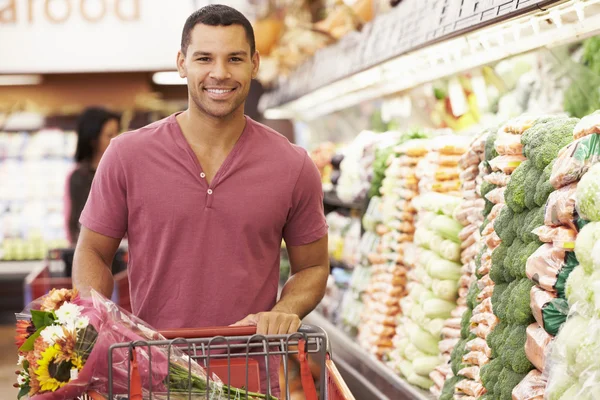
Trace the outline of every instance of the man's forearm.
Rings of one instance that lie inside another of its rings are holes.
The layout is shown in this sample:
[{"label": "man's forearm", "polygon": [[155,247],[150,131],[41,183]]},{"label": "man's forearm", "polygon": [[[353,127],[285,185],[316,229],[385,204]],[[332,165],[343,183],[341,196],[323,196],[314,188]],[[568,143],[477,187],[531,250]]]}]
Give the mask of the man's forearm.
[{"label": "man's forearm", "polygon": [[105,260],[96,252],[90,249],[82,248],[78,247],[75,253],[73,263],[73,286],[80,292],[82,296],[89,296],[92,288],[108,298],[111,298],[114,286],[114,280],[111,269],[112,261]]},{"label": "man's forearm", "polygon": [[325,293],[327,281],[329,274],[329,265],[323,265],[321,266],[316,266],[302,270],[293,275],[284,286],[280,300],[275,306],[272,311],[281,312],[298,315],[300,319],[312,312],[322,299]]}]

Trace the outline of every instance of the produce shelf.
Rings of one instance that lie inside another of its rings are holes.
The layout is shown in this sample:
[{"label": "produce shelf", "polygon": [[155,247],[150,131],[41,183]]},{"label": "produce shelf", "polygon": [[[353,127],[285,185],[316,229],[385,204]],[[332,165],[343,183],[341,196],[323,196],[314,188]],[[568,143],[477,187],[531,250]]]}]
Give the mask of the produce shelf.
[{"label": "produce shelf", "polygon": [[383,400],[391,399],[398,400],[410,399],[423,400],[434,400],[433,396],[427,392],[414,387],[402,379],[391,370],[379,361],[375,359],[363,349],[351,338],[318,313],[314,312],[304,319],[305,323],[322,327],[327,332],[332,348],[332,356],[345,381],[354,395],[356,399]]},{"label": "produce shelf", "polygon": [[331,191],[326,191],[328,192],[324,192],[324,204],[333,207],[339,207],[349,209],[353,209],[361,211],[365,210],[365,203],[353,202],[355,203],[348,203],[344,202],[339,198],[335,192]]}]

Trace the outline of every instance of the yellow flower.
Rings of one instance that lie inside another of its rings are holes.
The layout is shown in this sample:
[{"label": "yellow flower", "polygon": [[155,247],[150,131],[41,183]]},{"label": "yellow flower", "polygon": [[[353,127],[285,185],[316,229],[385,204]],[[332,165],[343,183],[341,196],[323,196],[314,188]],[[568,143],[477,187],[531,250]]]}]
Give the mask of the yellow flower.
[{"label": "yellow flower", "polygon": [[56,344],[49,347],[42,353],[42,358],[38,362],[38,367],[35,371],[39,381],[40,389],[43,391],[55,391],[67,384],[70,379],[70,369],[74,366],[80,370],[81,360],[72,360],[60,362],[57,362],[57,358],[61,357],[62,353],[59,345]]}]

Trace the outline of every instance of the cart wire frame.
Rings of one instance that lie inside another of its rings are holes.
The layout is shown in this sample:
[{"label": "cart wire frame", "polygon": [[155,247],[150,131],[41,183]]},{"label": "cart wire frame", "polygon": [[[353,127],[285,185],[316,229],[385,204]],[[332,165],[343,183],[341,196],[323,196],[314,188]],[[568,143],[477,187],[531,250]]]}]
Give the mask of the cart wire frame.
[{"label": "cart wire frame", "polygon": [[[249,375],[248,370],[249,360],[264,356],[267,385],[261,392],[266,393],[268,399],[271,394],[271,377],[269,371],[269,357],[274,356],[282,356],[285,381],[285,395],[282,399],[290,399],[289,373],[288,356],[293,355],[301,356],[302,349],[307,357],[309,354],[317,355],[320,366],[320,400],[328,399],[327,369],[326,362],[331,356],[331,351],[327,333],[321,328],[313,326],[303,325],[298,332],[290,335],[278,335],[220,336],[216,336],[208,338],[178,338],[162,340],[127,342],[114,344],[110,346],[108,354],[108,399],[119,398],[113,396],[113,354],[116,349],[128,348],[128,394],[131,394],[131,367],[136,347],[145,347],[148,351],[148,391],[149,399],[158,398],[164,399],[164,393],[153,393],[152,386],[154,381],[152,371],[152,347],[167,347],[167,360],[171,360],[172,350],[174,346],[181,350],[186,354],[188,361],[188,388],[186,392],[177,391],[177,399],[186,394],[189,399],[199,399],[205,396],[192,393],[191,383],[192,359],[205,368],[207,377],[211,377],[211,360],[227,360],[227,384],[223,384],[223,388],[230,388],[231,376],[231,360],[245,358],[246,362],[245,399],[249,400]],[[206,399],[212,399],[219,394],[207,381]],[[172,392],[167,384],[166,400],[170,400]],[[167,374],[166,382],[170,381],[170,367]],[[224,398],[234,398],[229,391]]]}]

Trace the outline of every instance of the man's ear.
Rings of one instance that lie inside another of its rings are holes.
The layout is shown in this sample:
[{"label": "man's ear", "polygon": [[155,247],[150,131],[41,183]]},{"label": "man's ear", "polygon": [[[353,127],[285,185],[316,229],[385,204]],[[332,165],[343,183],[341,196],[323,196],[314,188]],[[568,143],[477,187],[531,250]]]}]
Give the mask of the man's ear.
[{"label": "man's ear", "polygon": [[254,79],[257,77],[260,65],[260,56],[258,50],[256,50],[252,58],[253,69],[252,72],[252,79]]},{"label": "man's ear", "polygon": [[180,49],[177,54],[177,67],[179,74],[179,75],[182,79],[187,77],[187,71],[185,65],[185,56]]}]

